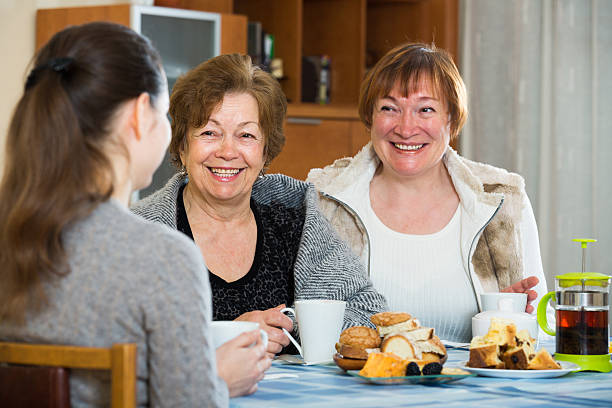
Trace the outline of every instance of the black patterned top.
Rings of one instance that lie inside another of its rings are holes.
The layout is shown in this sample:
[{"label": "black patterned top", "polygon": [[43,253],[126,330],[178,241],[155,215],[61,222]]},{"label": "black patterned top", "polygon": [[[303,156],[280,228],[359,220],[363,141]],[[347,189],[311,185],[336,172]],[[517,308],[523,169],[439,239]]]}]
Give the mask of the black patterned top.
[{"label": "black patterned top", "polygon": [[[283,303],[289,306],[294,302],[294,265],[298,250],[305,216],[302,209],[285,207],[280,203],[269,205],[260,204],[251,199],[250,203],[257,225],[257,242],[253,263],[247,274],[234,282],[227,282],[209,270],[209,276],[213,299],[213,320],[232,320],[249,311],[271,309]],[[186,214],[183,199],[184,184],[180,189],[177,198],[177,229],[193,239],[193,235]]]},{"label": "black patterned top", "polygon": [[[257,179],[253,186],[251,200],[255,203],[262,228],[264,240],[272,239],[276,243],[259,245],[260,247],[274,248],[273,253],[289,252],[290,256],[280,254],[277,259],[287,260],[292,272],[295,299],[330,299],[343,300],[347,302],[343,328],[360,325],[371,326],[370,316],[388,309],[385,298],[376,291],[367,277],[364,266],[346,244],[338,236],[333,227],[323,215],[318,207],[318,194],[313,185],[281,174],[269,174]],[[164,224],[178,230],[177,220],[179,188],[187,182],[187,176],[177,172],[164,187],[139,201],[131,206],[132,211],[148,220]],[[285,221],[282,225],[268,222],[276,216],[282,216],[284,220],[292,220],[300,222]],[[267,292],[282,285],[277,284],[263,289]],[[266,249],[262,249],[261,259],[266,259]],[[280,233],[268,233],[269,228]],[[213,309],[218,310],[215,299]],[[278,301],[274,300],[271,305],[276,306]],[[295,214],[303,214],[301,218]]]}]

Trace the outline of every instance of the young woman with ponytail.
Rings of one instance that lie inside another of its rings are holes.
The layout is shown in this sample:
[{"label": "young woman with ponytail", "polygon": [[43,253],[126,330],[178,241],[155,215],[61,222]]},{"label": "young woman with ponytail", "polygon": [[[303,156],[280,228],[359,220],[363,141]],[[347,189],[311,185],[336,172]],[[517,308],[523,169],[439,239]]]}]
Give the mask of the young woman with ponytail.
[{"label": "young woman with ponytail", "polygon": [[[36,56],[22,96],[15,109],[7,135],[4,170],[0,190],[0,340],[37,343],[51,343],[106,347],[119,342],[132,342],[138,345],[138,406],[226,406],[229,396],[253,392],[269,363],[257,331],[245,334],[214,351],[209,326],[211,319],[211,296],[202,256],[194,244],[179,233],[141,219],[127,210],[132,190],[146,188],[169,143],[168,90],[159,55],[148,40],[125,27],[109,23],[94,23],[66,28],[54,36]],[[110,388],[105,374],[75,370],[70,377],[72,406],[108,406]]]}]

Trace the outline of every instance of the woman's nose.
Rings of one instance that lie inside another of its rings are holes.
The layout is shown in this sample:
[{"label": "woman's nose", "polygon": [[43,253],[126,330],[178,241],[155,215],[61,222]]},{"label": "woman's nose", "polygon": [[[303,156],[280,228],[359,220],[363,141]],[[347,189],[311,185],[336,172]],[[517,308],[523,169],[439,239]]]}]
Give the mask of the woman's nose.
[{"label": "woman's nose", "polygon": [[399,135],[403,137],[409,137],[413,135],[415,129],[418,125],[416,115],[411,111],[403,111],[400,116],[396,128]]},{"label": "woman's nose", "polygon": [[237,158],[238,154],[233,138],[228,136],[224,136],[221,140],[219,147],[216,153],[216,157],[221,158],[225,160],[231,160]]}]

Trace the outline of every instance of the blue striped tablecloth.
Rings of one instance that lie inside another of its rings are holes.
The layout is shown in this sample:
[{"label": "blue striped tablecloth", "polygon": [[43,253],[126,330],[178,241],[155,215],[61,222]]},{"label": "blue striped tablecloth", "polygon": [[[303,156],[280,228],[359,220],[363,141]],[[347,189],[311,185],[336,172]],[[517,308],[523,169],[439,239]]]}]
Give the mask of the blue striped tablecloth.
[{"label": "blue striped tablecloth", "polygon": [[[268,373],[272,378],[262,380],[255,395],[230,399],[230,407],[290,407],[294,408],[307,407],[383,407],[387,408],[410,406],[435,407],[522,407],[526,408],[545,407],[612,407],[612,373],[579,372],[553,379],[507,379],[483,377],[469,377],[453,383],[438,385],[378,385],[365,383],[360,379],[347,375],[334,365],[320,366],[303,366],[274,361]],[[449,358],[445,366],[452,367],[468,359],[468,351],[461,349],[448,349]],[[545,346],[549,350],[554,350],[554,344]]]}]

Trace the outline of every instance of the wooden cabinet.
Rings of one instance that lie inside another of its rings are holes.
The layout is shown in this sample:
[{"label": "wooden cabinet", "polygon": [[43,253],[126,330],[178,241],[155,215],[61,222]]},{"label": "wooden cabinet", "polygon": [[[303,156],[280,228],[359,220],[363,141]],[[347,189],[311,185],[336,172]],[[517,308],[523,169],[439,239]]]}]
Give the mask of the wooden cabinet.
[{"label": "wooden cabinet", "polygon": [[367,69],[393,47],[407,41],[435,42],[437,46],[447,49],[456,59],[458,46],[458,26],[459,0],[221,0],[156,0],[155,4],[228,13],[231,8],[235,14],[247,16],[249,21],[261,21],[263,30],[275,36],[275,56],[283,60],[285,78],[280,82],[290,103],[301,103],[302,56],[327,55],[331,60],[331,105],[356,105],[361,81]]},{"label": "wooden cabinet", "polygon": [[[275,36],[275,57],[282,58],[285,78],[281,80],[281,85],[290,103],[285,129],[286,144],[282,152],[271,164],[269,172],[280,172],[303,180],[311,168],[324,166],[341,157],[352,156],[370,139],[357,115],[359,88],[366,70],[393,47],[407,41],[435,42],[438,47],[445,48],[456,58],[458,46],[458,0],[224,0],[214,4],[214,0],[156,0],[157,5],[172,3],[176,7],[206,10],[228,12],[230,8],[237,14],[247,16],[249,21],[261,21],[263,30]],[[327,55],[331,61],[331,88],[329,105],[302,104],[302,56]]]},{"label": "wooden cabinet", "polygon": [[317,55],[328,55],[331,60],[331,104],[357,104],[360,83],[367,68],[375,63],[380,57],[394,46],[407,41],[435,42],[438,46],[446,49],[456,56],[458,36],[458,0],[234,0],[234,12],[248,16],[249,21],[261,21],[263,30],[275,35],[275,56],[283,60],[284,72],[287,79],[281,82],[284,90],[290,102],[301,103],[301,67],[302,56]]},{"label": "wooden cabinet", "polygon": [[356,108],[349,106],[338,106],[326,107],[309,104],[291,104],[288,110],[288,118],[285,125],[286,144],[281,153],[272,162],[268,173],[282,173],[298,179],[305,179],[310,169],[325,166],[340,158],[354,155],[369,139],[369,135],[363,125],[358,118]]},{"label": "wooden cabinet", "polygon": [[[353,155],[370,139],[359,119],[357,111],[360,84],[368,68],[393,47],[407,41],[435,42],[438,47],[445,48],[456,58],[458,46],[458,0],[234,0],[234,12],[248,16],[249,21],[261,21],[263,30],[275,35],[275,56],[283,60],[285,80],[280,82],[290,103],[285,131],[287,140],[284,150],[271,165],[269,172],[281,172],[300,179],[304,179],[310,168],[326,166],[338,158]],[[329,105],[301,104],[302,56],[327,55],[331,61],[331,88]]]},{"label": "wooden cabinet", "polygon": [[[326,166],[338,158],[353,155],[370,139],[357,115],[359,88],[365,73],[378,59],[393,47],[407,41],[435,42],[438,47],[444,48],[457,58],[459,0],[156,0],[155,5],[221,13],[221,53],[246,53],[247,41],[246,34],[247,20],[261,22],[263,30],[275,36],[275,56],[283,60],[284,76],[281,85],[290,103],[285,131],[286,143],[284,150],[272,163],[269,172],[280,172],[301,179],[305,178],[310,168]],[[37,48],[50,38],[52,34],[68,25],[97,20],[107,20],[130,25],[130,5],[108,6],[39,10],[37,14]],[[331,61],[331,88],[329,105],[302,104],[302,56],[327,55]]]},{"label": "wooden cabinet", "polygon": [[458,56],[458,34],[459,0],[368,0],[367,17],[367,29],[366,44],[368,65],[372,65],[388,51],[393,47],[407,41],[417,41],[429,44],[435,43],[437,47],[447,49],[456,60]]},{"label": "wooden cabinet", "polygon": [[[144,34],[141,30],[135,27],[135,16],[143,13],[150,14],[164,15],[185,21],[201,19],[208,19],[200,12],[169,8],[164,12],[164,8],[154,7],[136,6],[128,4],[121,4],[117,5],[95,6],[61,8],[41,9],[37,10],[36,21],[36,49],[38,49],[45,43],[57,32],[70,25],[81,24],[94,21],[108,21],[129,26]],[[219,17],[220,25],[220,31],[215,40],[220,42],[214,54],[233,53],[246,53],[247,38],[246,37],[247,17],[228,13],[216,13]],[[168,42],[177,37],[168,36]],[[193,34],[191,41],[195,41]]]}]

